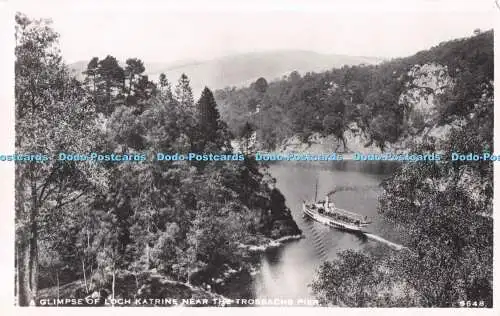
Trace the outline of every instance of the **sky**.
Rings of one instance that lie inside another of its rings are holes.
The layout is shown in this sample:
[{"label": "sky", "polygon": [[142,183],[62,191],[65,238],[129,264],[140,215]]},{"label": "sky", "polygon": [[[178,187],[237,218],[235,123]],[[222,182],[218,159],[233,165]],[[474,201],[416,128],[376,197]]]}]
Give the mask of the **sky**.
[{"label": "sky", "polygon": [[103,57],[109,53],[121,60],[131,57],[137,57],[148,62],[173,62],[185,60],[208,60],[227,55],[260,51],[281,50],[306,50],[329,54],[340,54],[389,58],[408,56],[446,40],[472,35],[475,28],[484,30],[494,28],[493,12],[498,9],[493,0],[392,0],[304,1],[259,0],[247,1],[197,1],[193,0],[173,1],[117,1],[111,0],[89,1],[28,1],[18,0],[12,7],[13,12],[19,11],[35,18],[52,18],[54,30],[60,33],[60,47],[66,62],[86,61],[94,56]]}]

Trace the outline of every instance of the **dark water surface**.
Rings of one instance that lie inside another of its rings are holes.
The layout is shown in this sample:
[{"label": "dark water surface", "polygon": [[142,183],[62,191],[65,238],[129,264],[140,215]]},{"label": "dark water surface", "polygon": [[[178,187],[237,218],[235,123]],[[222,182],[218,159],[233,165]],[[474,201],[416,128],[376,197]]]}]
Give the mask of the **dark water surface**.
[{"label": "dark water surface", "polygon": [[313,279],[316,270],[324,261],[334,259],[338,251],[348,249],[361,250],[369,244],[377,242],[356,235],[340,231],[323,225],[302,216],[302,201],[314,199],[316,180],[318,180],[318,199],[323,199],[326,193],[336,190],[333,200],[337,206],[369,217],[374,221],[367,229],[370,233],[394,242],[398,242],[397,235],[389,224],[383,221],[377,213],[377,201],[381,191],[380,184],[382,180],[390,175],[397,165],[377,162],[371,163],[352,161],[330,163],[320,162],[298,164],[291,162],[284,162],[270,166],[270,172],[277,181],[276,186],[285,196],[287,206],[291,209],[294,219],[305,235],[304,239],[288,243],[284,246],[261,255],[260,262],[260,271],[252,278],[243,279],[233,281],[228,296],[234,298],[243,297],[243,293],[248,294],[255,298],[279,298],[295,300],[313,298],[308,285]]}]

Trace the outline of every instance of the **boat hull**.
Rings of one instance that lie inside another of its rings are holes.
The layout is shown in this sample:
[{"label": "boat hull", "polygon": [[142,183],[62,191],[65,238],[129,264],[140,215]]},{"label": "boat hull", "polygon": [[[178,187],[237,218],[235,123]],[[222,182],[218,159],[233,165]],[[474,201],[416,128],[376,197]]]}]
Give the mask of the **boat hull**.
[{"label": "boat hull", "polygon": [[359,226],[339,221],[336,220],[324,215],[310,209],[305,205],[303,205],[303,213],[311,218],[316,221],[328,226],[341,230],[352,232],[363,232],[363,226]]}]

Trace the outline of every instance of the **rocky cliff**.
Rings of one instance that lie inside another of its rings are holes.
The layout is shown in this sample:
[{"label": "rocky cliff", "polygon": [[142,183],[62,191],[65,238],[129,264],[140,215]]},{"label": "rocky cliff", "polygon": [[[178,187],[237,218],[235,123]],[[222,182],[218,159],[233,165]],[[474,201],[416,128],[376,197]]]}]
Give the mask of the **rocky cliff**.
[{"label": "rocky cliff", "polygon": [[[404,83],[405,89],[399,96],[399,106],[405,107],[405,132],[396,142],[387,144],[383,152],[391,152],[406,153],[413,146],[421,142],[426,136],[438,140],[444,138],[453,126],[457,127],[464,124],[464,120],[457,120],[448,124],[440,125],[438,121],[438,111],[440,104],[440,98],[446,92],[453,88],[454,82],[448,71],[447,66],[435,63],[414,65],[407,74],[408,80]],[[312,134],[306,142],[301,141],[299,136],[294,136],[286,139],[278,146],[277,151],[282,152],[308,152],[312,153],[333,152],[350,153],[354,152],[373,153],[382,153],[381,149],[372,142],[370,136],[355,122],[351,122],[343,134],[343,139],[333,135],[323,136],[319,133]]]}]

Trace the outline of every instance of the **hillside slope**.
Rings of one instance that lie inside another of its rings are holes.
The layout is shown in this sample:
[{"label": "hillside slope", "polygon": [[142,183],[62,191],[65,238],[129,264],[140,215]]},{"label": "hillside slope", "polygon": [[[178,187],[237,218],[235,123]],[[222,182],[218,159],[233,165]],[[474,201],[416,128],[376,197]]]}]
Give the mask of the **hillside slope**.
[{"label": "hillside slope", "polygon": [[255,85],[239,89],[223,89],[215,93],[223,117],[235,135],[242,136],[242,129],[257,131],[257,141],[263,149],[274,149],[298,151],[362,151],[377,152],[389,150],[408,150],[420,140],[427,137],[443,138],[451,128],[463,126],[480,104],[492,101],[493,81],[493,31],[487,31],[472,37],[448,41],[409,57],[396,59],[377,65],[349,66],[303,76],[295,73],[281,80],[269,83],[265,90],[257,89]]},{"label": "hillside slope", "polygon": [[[165,73],[169,81],[175,83],[184,72],[189,78],[196,97],[205,85],[212,89],[217,89],[229,86],[242,86],[250,83],[260,77],[264,77],[269,80],[278,79],[294,70],[301,73],[322,71],[344,65],[370,64],[379,63],[381,59],[370,57],[360,57],[341,55],[328,55],[307,51],[284,51],[259,52],[244,54],[232,55],[206,61],[181,61],[173,63],[165,63],[157,62],[151,63],[145,62],[146,73],[152,80],[156,81],[161,73]],[[70,68],[79,79],[83,78],[81,72],[85,70],[88,61],[80,61],[70,65]]]}]

